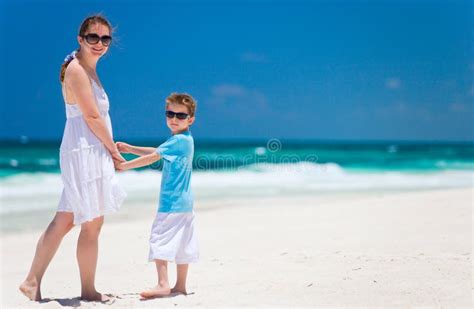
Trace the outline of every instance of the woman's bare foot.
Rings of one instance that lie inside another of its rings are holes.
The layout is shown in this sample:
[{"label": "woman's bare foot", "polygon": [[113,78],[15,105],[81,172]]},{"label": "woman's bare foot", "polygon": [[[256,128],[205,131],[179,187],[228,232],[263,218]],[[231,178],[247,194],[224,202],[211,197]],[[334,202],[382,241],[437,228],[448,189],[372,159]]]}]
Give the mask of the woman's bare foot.
[{"label": "woman's bare foot", "polygon": [[144,291],[140,293],[140,296],[145,299],[158,297],[170,295],[171,291],[169,287],[170,286],[164,286],[158,285],[148,290]]},{"label": "woman's bare foot", "polygon": [[96,291],[95,292],[87,293],[82,293],[81,296],[81,300],[86,301],[90,301],[107,302],[112,300],[113,298],[113,297],[106,294],[102,294]]},{"label": "woman's bare foot", "polygon": [[171,293],[176,293],[180,294],[187,295],[187,292],[185,286],[184,288],[180,287],[176,287],[175,285],[175,287],[171,289]]},{"label": "woman's bare foot", "polygon": [[41,295],[40,288],[36,280],[35,279],[33,280],[29,280],[31,281],[26,280],[20,285],[19,290],[27,297],[31,300],[36,301],[40,301],[41,299]]}]

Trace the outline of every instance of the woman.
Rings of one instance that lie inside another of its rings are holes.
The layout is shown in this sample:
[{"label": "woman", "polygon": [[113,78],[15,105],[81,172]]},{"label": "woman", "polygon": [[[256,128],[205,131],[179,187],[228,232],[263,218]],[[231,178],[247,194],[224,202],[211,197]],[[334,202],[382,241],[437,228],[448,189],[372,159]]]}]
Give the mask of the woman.
[{"label": "woman", "polygon": [[108,113],[109,105],[108,98],[99,80],[96,70],[97,61],[107,52],[112,40],[111,34],[112,28],[110,24],[103,16],[95,15],[87,18],[82,22],[78,35],[79,49],[67,57],[61,68],[60,78],[65,102],[67,119],[60,150],[60,158],[61,176],[64,186],[57,211],[55,216],[39,240],[29,274],[20,287],[21,292],[32,300],[41,300],[41,280],[61,241],[74,225],[82,225],[77,245],[77,258],[80,270],[81,286],[81,299],[91,301],[105,301],[109,298],[95,290],[95,276],[98,253],[98,238],[105,214],[117,211],[125,197],[125,193],[118,184],[115,174],[114,162],[124,161],[113,140],[111,122]]}]

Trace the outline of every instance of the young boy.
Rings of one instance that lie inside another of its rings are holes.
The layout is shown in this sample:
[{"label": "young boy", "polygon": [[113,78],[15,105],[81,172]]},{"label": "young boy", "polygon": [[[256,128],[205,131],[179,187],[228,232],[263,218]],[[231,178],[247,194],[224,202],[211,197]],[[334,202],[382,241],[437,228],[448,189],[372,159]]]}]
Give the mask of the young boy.
[{"label": "young boy", "polygon": [[[157,148],[133,146],[122,142],[117,143],[119,151],[123,153],[131,153],[141,157],[130,161],[117,164],[117,169],[126,170],[140,167],[154,163],[162,158],[164,159],[159,204],[159,208],[151,230],[149,260],[155,262],[158,274],[158,283],[156,287],[140,293],[141,297],[148,298],[163,296],[173,293],[181,293],[186,294],[186,283],[188,264],[197,262],[199,258],[199,250],[194,225],[193,198],[190,185],[194,147],[193,138],[189,130],[195,119],[196,101],[188,94],[173,93],[166,100],[166,122],[172,133],[171,137]],[[167,270],[168,261],[177,263],[177,281],[174,288],[170,289]]]}]

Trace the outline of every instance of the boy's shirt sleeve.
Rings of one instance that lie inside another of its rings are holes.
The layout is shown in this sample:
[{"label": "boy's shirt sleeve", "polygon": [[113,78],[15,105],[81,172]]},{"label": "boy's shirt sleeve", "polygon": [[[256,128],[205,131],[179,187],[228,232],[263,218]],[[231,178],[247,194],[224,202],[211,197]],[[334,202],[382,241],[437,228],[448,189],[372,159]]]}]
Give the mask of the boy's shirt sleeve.
[{"label": "boy's shirt sleeve", "polygon": [[157,146],[156,152],[165,160],[169,161],[173,161],[181,155],[182,155],[181,143],[179,138],[175,136],[173,136],[170,138],[158,147]]}]

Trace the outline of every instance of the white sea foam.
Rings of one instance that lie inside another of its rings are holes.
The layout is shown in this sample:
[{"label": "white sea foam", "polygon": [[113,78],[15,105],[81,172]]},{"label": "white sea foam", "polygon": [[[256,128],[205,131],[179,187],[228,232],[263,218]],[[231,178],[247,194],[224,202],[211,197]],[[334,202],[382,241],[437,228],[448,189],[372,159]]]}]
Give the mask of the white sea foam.
[{"label": "white sea foam", "polygon": [[[465,187],[474,185],[474,171],[441,171],[425,173],[389,172],[348,172],[335,163],[320,164],[305,162],[287,164],[258,164],[250,165],[230,171],[217,170],[211,171],[195,171],[193,175],[192,184],[196,199],[209,199],[230,198],[242,196],[263,196],[273,194],[317,194],[321,192],[336,192],[368,190],[393,190]],[[44,173],[25,173],[0,179],[0,214],[27,211],[33,209],[55,209],[62,189],[60,174]],[[118,174],[119,179],[128,194],[127,203],[142,201],[156,202],[159,192],[161,177],[161,172],[152,169],[140,171],[129,171]]]}]

